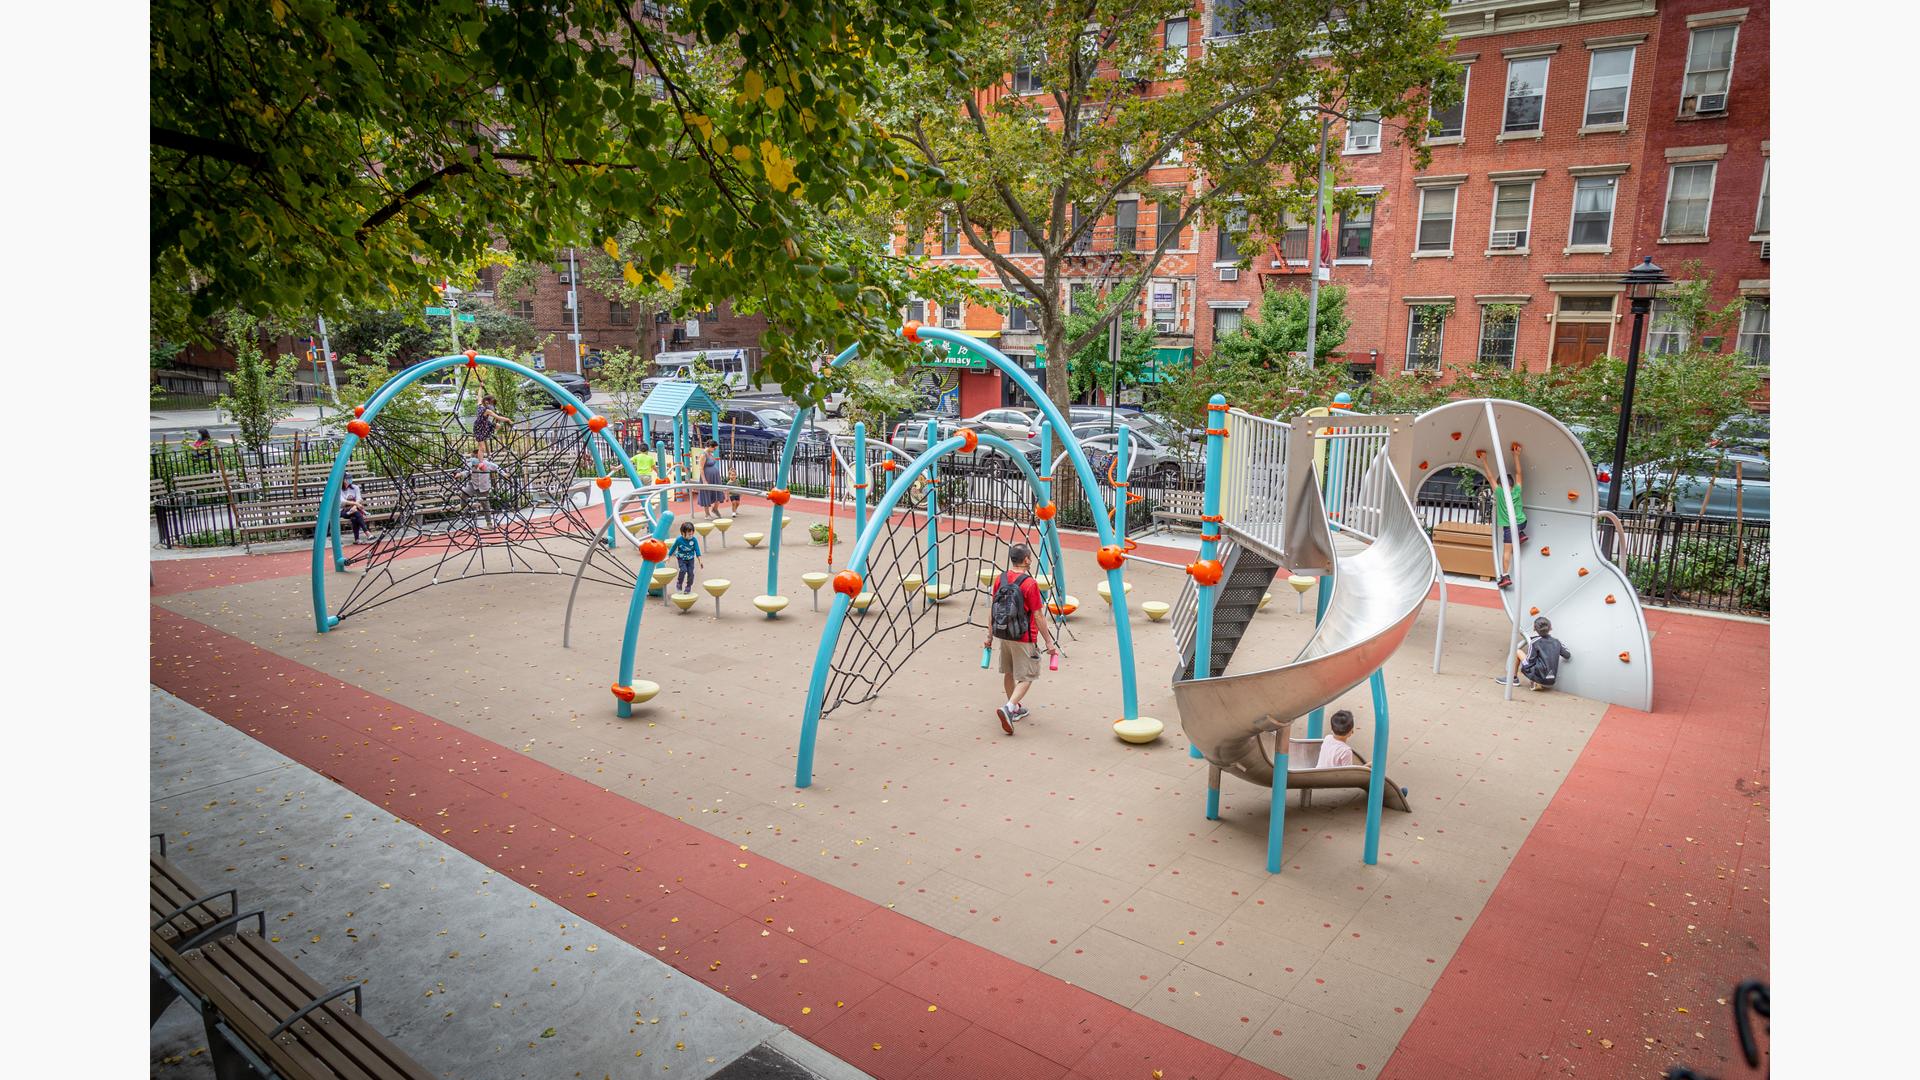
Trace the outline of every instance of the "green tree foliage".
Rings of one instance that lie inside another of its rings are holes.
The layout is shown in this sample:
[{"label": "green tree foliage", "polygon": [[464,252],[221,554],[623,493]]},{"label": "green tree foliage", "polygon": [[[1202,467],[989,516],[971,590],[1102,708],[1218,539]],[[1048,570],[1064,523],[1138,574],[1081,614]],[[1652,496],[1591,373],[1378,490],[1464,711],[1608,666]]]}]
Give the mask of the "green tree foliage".
[{"label": "green tree foliage", "polygon": [[[1308,294],[1305,290],[1268,288],[1264,291],[1258,311],[1235,332],[1214,341],[1215,354],[1224,352],[1235,361],[1266,363],[1270,365],[1297,364],[1296,356],[1304,356],[1307,342]],[[1346,309],[1346,287],[1334,285],[1323,288],[1319,294],[1314,360],[1323,363],[1345,340],[1351,321]]]},{"label": "green tree foliage", "polygon": [[[1377,109],[1423,161],[1429,101],[1458,99],[1458,68],[1450,62],[1440,0],[1379,0],[1359,5],[1277,0],[1243,0],[1233,11],[1196,16],[1191,0],[979,0],[950,59],[961,73],[963,94],[939,71],[902,72],[891,84],[884,122],[926,167],[940,169],[954,184],[907,194],[901,205],[908,236],[939,228],[942,213],[991,264],[1006,294],[1026,294],[1050,356],[1072,356],[1105,330],[1104,319],[1068,336],[1067,283],[1094,282],[1110,295],[1109,313],[1129,313],[1176,235],[1191,239],[1197,227],[1225,224],[1237,234],[1243,264],[1284,227],[1286,213],[1311,214],[1323,122]],[[1176,230],[1142,226],[1129,242],[1110,223],[1121,196],[1150,190],[1148,171],[1175,156],[1207,181],[1178,188]],[[1213,38],[1198,56],[1164,49],[1160,28],[1167,17],[1193,17],[1193,30]],[[1072,391],[1065,366],[1048,366],[1047,393],[1063,405]],[[1001,232],[1022,231],[1033,254],[1015,256]],[[1218,37],[1203,19],[1217,15],[1230,21]]]},{"label": "green tree foliage", "polygon": [[[1067,316],[1065,331],[1068,340],[1086,340],[1086,344],[1070,358],[1069,389],[1076,400],[1084,399],[1093,391],[1111,392],[1115,382],[1115,367],[1110,361],[1110,340],[1107,332],[1089,338],[1086,330],[1097,323],[1112,326],[1112,320],[1106,312],[1076,311]],[[1122,386],[1135,386],[1152,363],[1156,335],[1151,326],[1130,322],[1122,331],[1117,383]]]},{"label": "green tree foliage", "polygon": [[228,377],[229,390],[216,401],[216,408],[231,417],[238,428],[242,443],[257,453],[267,444],[276,423],[290,415],[293,409],[291,394],[297,373],[297,359],[291,355],[267,354],[261,347],[261,326],[259,321],[245,314],[231,313],[223,318],[225,340],[234,353],[235,369]]},{"label": "green tree foliage", "polygon": [[[150,15],[151,296],[158,330],[177,339],[200,333],[211,313],[231,307],[300,318],[342,314],[349,304],[402,308],[433,303],[432,281],[466,283],[502,242],[516,252],[554,253],[570,245],[603,246],[628,282],[686,277],[685,302],[699,310],[728,297],[770,318],[761,345],[769,377],[803,390],[812,357],[853,338],[884,339],[909,291],[905,268],[817,227],[854,208],[910,191],[953,193],[954,185],[905,153],[863,112],[877,105],[881,84],[902,68],[927,70],[956,43],[962,0],[891,6],[855,0],[681,0],[662,23],[630,3],[369,3],[361,0],[156,0]],[[621,225],[644,218],[657,227],[619,243]]]},{"label": "green tree foliage", "polygon": [[871,439],[887,439],[890,434],[886,426],[893,417],[913,409],[920,402],[920,394],[911,387],[902,383],[888,367],[873,358],[862,355],[850,360],[834,372],[846,394],[845,418],[849,427],[856,422],[865,422]]},{"label": "green tree foliage", "polygon": [[653,366],[647,355],[622,348],[603,351],[601,368],[594,375],[593,384],[598,411],[616,421],[623,421],[637,418],[645,396],[641,383],[652,374]]}]

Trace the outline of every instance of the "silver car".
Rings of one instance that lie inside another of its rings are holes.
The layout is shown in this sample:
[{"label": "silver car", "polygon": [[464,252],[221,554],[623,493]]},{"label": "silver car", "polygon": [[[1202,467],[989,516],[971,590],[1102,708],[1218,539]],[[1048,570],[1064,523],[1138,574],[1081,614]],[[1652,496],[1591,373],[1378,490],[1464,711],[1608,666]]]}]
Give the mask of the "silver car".
[{"label": "silver car", "polygon": [[[1166,443],[1153,433],[1129,426],[1128,440],[1131,462],[1129,480],[1149,478],[1161,487],[1177,486],[1190,477],[1198,479],[1202,472],[1200,459],[1189,450]],[[1091,454],[1098,454],[1103,461],[1117,450],[1117,436],[1105,420],[1095,423],[1078,424],[1072,430],[1080,446]]]}]

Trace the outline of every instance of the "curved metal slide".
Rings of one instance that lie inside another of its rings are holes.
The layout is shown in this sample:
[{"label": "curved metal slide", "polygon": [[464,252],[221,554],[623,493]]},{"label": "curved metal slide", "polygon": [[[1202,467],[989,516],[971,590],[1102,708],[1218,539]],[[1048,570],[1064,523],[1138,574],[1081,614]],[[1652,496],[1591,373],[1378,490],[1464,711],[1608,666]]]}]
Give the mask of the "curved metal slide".
[{"label": "curved metal slide", "polygon": [[[1173,688],[1185,735],[1213,767],[1261,786],[1273,786],[1275,765],[1270,735],[1284,739],[1291,722],[1365,682],[1399,647],[1414,625],[1437,572],[1437,556],[1383,448],[1369,466],[1365,485],[1382,493],[1381,528],[1374,542],[1356,554],[1337,556],[1331,599],[1315,634],[1292,661],[1280,666],[1205,679],[1177,679]],[[1318,487],[1309,483],[1288,515],[1294,522],[1313,521],[1325,532],[1327,549],[1335,549]],[[1408,809],[1397,788],[1388,779],[1386,805]]]}]

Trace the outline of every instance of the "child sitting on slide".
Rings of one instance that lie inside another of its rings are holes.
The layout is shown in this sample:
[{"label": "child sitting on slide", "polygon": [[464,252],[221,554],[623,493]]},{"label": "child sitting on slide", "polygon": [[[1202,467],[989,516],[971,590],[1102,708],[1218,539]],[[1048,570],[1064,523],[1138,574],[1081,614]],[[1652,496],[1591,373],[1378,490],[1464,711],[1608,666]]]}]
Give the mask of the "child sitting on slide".
[{"label": "child sitting on slide", "polygon": [[1355,765],[1358,761],[1349,741],[1355,729],[1355,721],[1352,712],[1344,709],[1333,712],[1329,719],[1330,737],[1322,741],[1315,768],[1329,768]]}]

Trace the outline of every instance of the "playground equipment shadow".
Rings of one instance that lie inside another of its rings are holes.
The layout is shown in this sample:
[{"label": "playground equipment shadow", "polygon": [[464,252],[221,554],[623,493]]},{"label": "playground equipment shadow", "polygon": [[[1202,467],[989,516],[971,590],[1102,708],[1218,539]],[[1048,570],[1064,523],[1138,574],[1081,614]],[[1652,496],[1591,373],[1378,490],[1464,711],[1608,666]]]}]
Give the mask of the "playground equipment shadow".
[{"label": "playground equipment shadow", "polygon": [[[1414,813],[1388,815],[1380,866],[1361,864],[1361,796],[1330,793],[1290,812],[1284,873],[1263,874],[1269,793],[1227,780],[1219,823],[1204,820],[1205,765],[1187,758],[1167,685],[1174,663],[1170,631],[1136,617],[1143,712],[1170,721],[1161,743],[1131,748],[1111,736],[1119,699],[1111,636],[1089,552],[1068,552],[1070,587],[1084,594],[1066,659],[1029,698],[1035,715],[1008,739],[992,719],[999,679],[978,669],[980,632],[958,631],[934,639],[872,704],[838,710],[823,724],[814,787],[792,788],[793,755],[805,678],[821,628],[798,575],[824,566],[824,550],[795,543],[782,563],[788,613],[768,621],[747,603],[764,583],[764,555],[735,542],[711,552],[703,576],[734,580],[717,619],[707,603],[682,616],[659,600],[647,611],[640,676],[663,684],[661,696],[619,721],[607,693],[626,596],[610,589],[582,590],[571,651],[558,647],[564,580],[505,577],[436,589],[313,635],[300,576],[173,592],[155,603],[561,770],[860,898],[1015,962],[1086,988],[1117,1005],[1299,1080],[1382,1069],[1587,742],[1604,707],[1558,694],[1526,694],[1504,704],[1494,683],[1508,627],[1497,609],[1455,604],[1442,674],[1431,673],[1433,607],[1387,669],[1395,723],[1388,769],[1409,790]],[[1251,666],[1293,654],[1312,628],[1284,590],[1255,621],[1236,663]],[[800,885],[774,913],[774,929],[826,938],[851,926],[802,920],[812,899]],[[1134,564],[1135,601],[1174,598],[1176,572]],[[594,916],[588,877],[545,884],[542,893]],[[978,979],[928,969],[944,1000],[973,992]],[[1358,749],[1372,756],[1365,690],[1337,703],[1359,717]],[[432,817],[443,808],[397,790],[386,805],[402,815]],[[482,786],[493,767],[478,753],[448,768]],[[690,875],[686,884],[724,889],[728,863]],[[801,1028],[785,1004],[764,1001],[769,1018]],[[524,858],[524,845],[501,836],[501,856]]]}]

